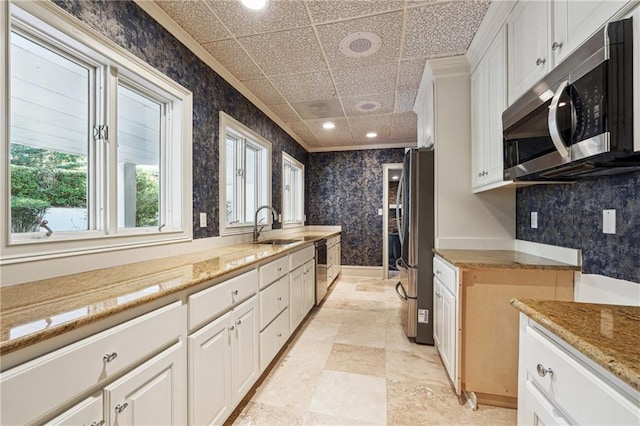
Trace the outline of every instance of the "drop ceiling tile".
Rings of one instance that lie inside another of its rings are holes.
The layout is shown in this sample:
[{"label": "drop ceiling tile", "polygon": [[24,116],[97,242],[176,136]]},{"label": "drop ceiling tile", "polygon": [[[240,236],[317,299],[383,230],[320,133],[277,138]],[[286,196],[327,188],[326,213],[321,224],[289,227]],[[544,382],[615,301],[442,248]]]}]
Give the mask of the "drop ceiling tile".
[{"label": "drop ceiling tile", "polygon": [[299,121],[287,122],[285,123],[309,146],[318,146],[318,141],[314,134],[313,134],[303,122],[298,120]]},{"label": "drop ceiling tile", "polygon": [[395,141],[413,141],[417,140],[417,117],[415,113],[412,112],[393,114],[393,123],[391,131],[391,139]]},{"label": "drop ceiling tile", "polygon": [[221,0],[205,0],[209,7],[213,10],[220,20],[224,22],[232,33],[236,36],[255,34],[299,27],[304,26],[309,26],[311,23],[302,1],[289,1],[273,0],[269,1],[265,10],[259,11],[251,11],[242,6],[239,1]]},{"label": "drop ceiling tile", "polygon": [[337,0],[307,0],[306,2],[312,17],[315,23],[319,23],[374,14],[403,8],[403,0],[357,0],[353,1]]},{"label": "drop ceiling tile", "polygon": [[436,3],[420,7],[408,9],[405,31],[403,58],[412,57],[428,57],[461,54],[466,51],[486,12],[490,1],[473,1],[465,0],[442,3]]},{"label": "drop ceiling tile", "polygon": [[407,61],[407,60],[400,62],[397,91],[412,90],[417,90],[420,84],[426,63],[426,59],[420,59]]},{"label": "drop ceiling tile", "polygon": [[268,106],[282,121],[286,122],[290,122],[295,121],[300,119],[293,109],[287,104],[273,104]]},{"label": "drop ceiling tile", "polygon": [[203,43],[202,46],[229,71],[238,79],[243,80],[255,79],[264,77],[263,73],[259,70],[250,58],[244,52],[238,42],[232,39],[207,43]]},{"label": "drop ceiling tile", "polygon": [[397,92],[396,94],[395,107],[394,112],[398,113],[407,112],[412,112],[417,94],[417,91],[406,91],[402,92]]},{"label": "drop ceiling tile", "polygon": [[272,77],[271,80],[288,102],[292,104],[298,102],[316,100],[331,99],[336,97],[335,88],[328,72],[319,72],[317,73],[299,74],[293,75]]},{"label": "drop ceiling tile", "polygon": [[390,140],[390,129],[388,128],[386,129],[382,129],[376,132],[377,136],[373,138],[366,137],[367,132],[361,131],[353,131],[353,139],[356,144],[379,144],[388,143]]},{"label": "drop ceiling tile", "polygon": [[[318,34],[330,68],[338,68],[355,67],[398,60],[401,48],[401,32],[397,30],[402,27],[402,12],[398,11],[380,15],[317,26]],[[356,32],[370,32],[379,36],[382,42],[378,51],[372,55],[358,58],[348,57],[339,50],[340,43],[346,36]]]},{"label": "drop ceiling tile", "polygon": [[[350,131],[349,124],[346,118],[334,118],[330,119],[322,119],[304,120],[304,122],[311,131],[319,140],[324,139],[333,135],[343,135],[347,134],[350,139]],[[335,123],[335,128],[331,129],[325,129],[321,126],[328,121]]]},{"label": "drop ceiling tile", "polygon": [[326,70],[326,64],[322,56],[322,52],[312,29],[308,27],[266,34],[261,34],[239,38],[238,40],[264,72],[268,76],[319,71]]},{"label": "drop ceiling tile", "polygon": [[[361,97],[351,97],[343,99],[343,105],[346,115],[350,117],[364,115],[375,115],[393,112],[395,99],[395,93],[385,93],[383,94],[378,94]],[[378,109],[366,112],[355,109],[355,106],[362,101],[372,101],[380,103],[382,106]]]},{"label": "drop ceiling tile", "polygon": [[[349,122],[351,126],[354,141],[358,143],[378,143],[389,138],[392,121],[392,114],[385,114],[381,115],[362,116],[354,117],[350,117]],[[366,134],[370,132],[375,132],[379,135],[375,138],[367,138]]]},{"label": "drop ceiling tile", "polygon": [[374,65],[356,68],[350,68],[334,70],[333,73],[338,91],[339,97],[353,97],[373,94],[393,92],[395,88],[396,81],[397,63],[388,63],[384,64]]},{"label": "drop ceiling tile", "polygon": [[178,0],[174,1],[156,0],[156,2],[163,10],[198,42],[206,42],[229,38],[230,34],[224,27],[218,19],[205,4],[203,1],[184,1]]},{"label": "drop ceiling tile", "polygon": [[257,79],[253,80],[246,80],[242,82],[247,88],[251,91],[263,102],[268,105],[273,104],[278,104],[285,103],[285,101],[282,97],[271,84],[267,79]]}]

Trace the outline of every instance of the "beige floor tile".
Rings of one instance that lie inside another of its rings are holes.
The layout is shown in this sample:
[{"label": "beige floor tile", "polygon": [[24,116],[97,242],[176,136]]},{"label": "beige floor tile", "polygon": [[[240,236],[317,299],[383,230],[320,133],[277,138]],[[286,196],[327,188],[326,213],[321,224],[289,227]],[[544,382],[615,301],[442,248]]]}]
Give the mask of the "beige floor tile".
[{"label": "beige floor tile", "polygon": [[386,353],[386,377],[391,380],[411,382],[419,381],[425,384],[432,384],[446,387],[449,386],[449,380],[439,358],[435,355],[428,357],[421,357],[409,352],[388,350]]},{"label": "beige floor tile", "polygon": [[348,310],[365,311],[383,311],[387,308],[384,302],[379,300],[371,300],[353,299],[347,298],[341,299],[333,298],[326,301],[324,306],[328,308]]},{"label": "beige floor tile", "polygon": [[299,425],[303,424],[305,415],[304,411],[298,411],[268,404],[249,402],[233,423],[233,425],[243,426],[254,425]]},{"label": "beige floor tile", "polygon": [[367,323],[349,322],[346,321],[341,325],[335,340],[335,343],[349,344],[349,345],[373,347],[378,348],[385,348],[385,343],[386,331],[384,326],[377,326],[373,320]]},{"label": "beige floor tile", "polygon": [[341,344],[335,343],[325,366],[327,370],[339,371],[360,374],[385,377],[385,350],[381,348],[374,348]]},{"label": "beige floor tile", "polygon": [[325,370],[317,385],[316,390],[309,407],[310,412],[366,422],[373,424],[386,424],[386,380],[383,378],[371,376]]},{"label": "beige floor tile", "polygon": [[311,321],[306,324],[303,327],[296,338],[297,341],[311,341],[328,343],[332,344],[337,336],[341,323],[339,322]]},{"label": "beige floor tile", "polygon": [[343,426],[350,425],[370,425],[370,422],[358,421],[360,420],[331,416],[312,412],[308,412],[304,420],[304,425],[339,425]]}]

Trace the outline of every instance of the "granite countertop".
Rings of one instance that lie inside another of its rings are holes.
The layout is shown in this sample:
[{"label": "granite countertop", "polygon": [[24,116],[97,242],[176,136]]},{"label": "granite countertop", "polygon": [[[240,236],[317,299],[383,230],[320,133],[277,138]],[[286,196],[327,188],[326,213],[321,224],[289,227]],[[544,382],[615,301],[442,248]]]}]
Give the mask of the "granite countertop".
[{"label": "granite countertop", "polygon": [[582,267],[563,263],[533,255],[513,250],[471,250],[449,249],[433,249],[435,253],[455,266],[462,268],[489,268],[512,269],[547,269],[580,271]]},{"label": "granite countertop", "polygon": [[334,232],[308,231],[281,238],[300,239],[296,243],[284,245],[273,245],[246,243],[129,264],[0,288],[0,354],[6,354],[12,352],[149,302],[178,292],[298,248],[308,245],[317,240],[339,234]]},{"label": "granite countertop", "polygon": [[640,392],[640,307],[542,300],[522,300],[514,299],[510,302],[514,307],[558,336],[586,356]]}]

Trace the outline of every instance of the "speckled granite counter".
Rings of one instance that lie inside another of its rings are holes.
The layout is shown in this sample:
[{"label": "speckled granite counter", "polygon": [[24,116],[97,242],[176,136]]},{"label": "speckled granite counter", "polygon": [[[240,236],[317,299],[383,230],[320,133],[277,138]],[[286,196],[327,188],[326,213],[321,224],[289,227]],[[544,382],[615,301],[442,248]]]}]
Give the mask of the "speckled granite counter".
[{"label": "speckled granite counter", "polygon": [[540,269],[573,270],[580,271],[581,267],[563,263],[529,254],[512,250],[470,250],[448,249],[434,249],[434,252],[455,266],[462,268],[492,268],[515,269]]},{"label": "speckled granite counter", "polygon": [[0,288],[0,353],[5,354],[15,351],[143,304],[167,296],[271,258],[302,247],[322,238],[337,234],[333,232],[308,231],[307,233],[284,237],[300,239],[297,243],[285,245],[271,245],[247,243],[114,267]]},{"label": "speckled granite counter", "polygon": [[[571,302],[536,300],[526,299],[522,300],[514,299],[510,302],[514,307],[558,336],[589,358],[640,392],[640,307],[622,306]],[[606,319],[607,326],[603,329],[603,319]]]}]

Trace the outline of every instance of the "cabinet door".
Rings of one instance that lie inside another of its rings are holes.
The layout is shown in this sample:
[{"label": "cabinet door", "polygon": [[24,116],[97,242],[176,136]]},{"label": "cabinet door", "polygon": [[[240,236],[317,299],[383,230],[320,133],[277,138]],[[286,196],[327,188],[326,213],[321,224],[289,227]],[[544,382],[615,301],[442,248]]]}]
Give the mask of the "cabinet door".
[{"label": "cabinet door", "polygon": [[290,313],[290,329],[292,333],[298,326],[302,320],[303,316],[304,300],[304,280],[303,276],[304,272],[304,267],[299,267],[290,273],[290,301],[289,305]]},{"label": "cabinet door", "polygon": [[231,334],[232,346],[231,344],[232,367],[232,405],[237,405],[253,385],[259,376],[259,357],[258,346],[259,330],[257,310],[257,298],[254,296],[235,309],[232,314]]},{"label": "cabinet door", "polygon": [[506,60],[506,33],[504,29],[499,32],[486,53],[486,73],[487,90],[485,98],[488,104],[485,135],[487,139],[484,141],[485,161],[484,171],[485,175],[485,184],[503,181],[503,141],[502,114],[506,107],[506,83],[507,79]]},{"label": "cabinet door", "polygon": [[527,380],[524,386],[524,394],[518,400],[518,408],[517,412],[518,420],[518,425],[527,426],[536,426],[569,425],[570,424],[545,396],[541,393],[533,383]]},{"label": "cabinet door", "polygon": [[440,353],[442,350],[442,346],[441,337],[443,333],[443,323],[444,319],[442,313],[443,313],[442,306],[441,292],[443,287],[439,280],[434,276],[433,280],[434,294],[433,301],[434,299],[434,344]]},{"label": "cabinet door", "polygon": [[304,288],[303,292],[304,296],[304,305],[303,316],[307,314],[313,307],[315,303],[315,261],[310,259],[304,266],[303,278],[304,280]]},{"label": "cabinet door", "polygon": [[440,296],[441,302],[443,323],[441,345],[441,355],[443,362],[452,381],[456,383],[457,348],[456,303],[455,297],[446,288],[442,287]]},{"label": "cabinet door", "polygon": [[619,10],[626,4],[627,0],[588,1],[566,0],[553,0],[553,15],[554,15],[552,48],[555,67],[589,37],[603,25]]},{"label": "cabinet door", "polygon": [[104,424],[103,405],[102,391],[96,395],[90,397],[65,412],[51,421],[45,424],[46,426],[69,425],[100,426]]},{"label": "cabinet door", "polygon": [[105,406],[108,410],[109,424],[122,426],[127,425],[181,425],[187,422],[186,374],[185,367],[186,356],[184,343],[180,341],[171,347],[105,388]]},{"label": "cabinet door", "polygon": [[189,381],[189,423],[198,425],[209,424],[222,424],[232,411],[231,390],[231,335],[230,324],[231,313],[229,312],[188,337],[189,365],[188,377]]},{"label": "cabinet door", "polygon": [[524,1],[517,4],[507,21],[508,32],[509,96],[509,104],[513,103],[523,93],[548,72],[549,68],[549,61],[547,57],[548,48],[548,1]]},{"label": "cabinet door", "polygon": [[484,159],[485,155],[484,146],[484,142],[487,136],[487,106],[487,92],[486,63],[483,59],[477,67],[471,76],[472,128],[472,186],[476,188],[484,185],[485,180],[484,167]]}]

